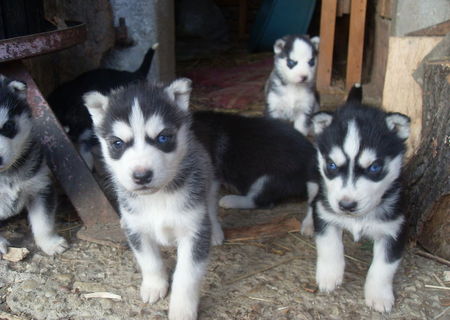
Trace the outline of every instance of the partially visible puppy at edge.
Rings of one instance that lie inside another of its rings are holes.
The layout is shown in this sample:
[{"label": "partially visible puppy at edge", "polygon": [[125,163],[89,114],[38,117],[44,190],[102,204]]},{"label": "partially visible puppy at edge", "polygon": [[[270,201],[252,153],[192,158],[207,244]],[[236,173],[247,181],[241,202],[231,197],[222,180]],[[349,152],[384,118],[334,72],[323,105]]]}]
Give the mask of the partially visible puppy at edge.
[{"label": "partially visible puppy at edge", "polygon": [[310,39],[308,35],[288,35],[275,41],[274,48],[274,68],[266,82],[265,89],[266,105],[265,114],[270,117],[286,120],[293,123],[294,128],[306,136],[309,134],[312,114],[319,110],[319,98],[315,85],[318,48],[320,40],[318,36]]},{"label": "partially visible puppy at edge", "polygon": [[194,113],[193,127],[195,134],[205,147],[211,156],[215,171],[217,177],[225,187],[236,194],[226,195],[219,200],[219,206],[226,208],[250,209],[257,208],[269,208],[285,200],[306,198],[307,169],[311,164],[315,151],[313,145],[300,133],[289,124],[281,120],[264,117],[248,117],[217,112],[200,111]]},{"label": "partially visible puppy at edge", "polygon": [[158,45],[157,43],[148,49],[144,57],[140,66],[133,72],[102,68],[97,69],[86,72],[56,88],[47,98],[49,104],[61,124],[66,130],[70,139],[79,146],[80,154],[90,169],[94,167],[94,159],[92,153],[93,146],[98,144],[92,130],[92,122],[88,112],[84,106],[82,97],[86,93],[92,91],[98,91],[103,94],[107,94],[112,90],[128,84],[129,83],[145,79],[150,69],[153,57]]},{"label": "partially visible puppy at edge", "polygon": [[169,277],[160,255],[159,246],[177,245],[178,260],[173,277],[169,309],[169,319],[176,320],[196,319],[200,294],[201,282],[206,270],[210,244],[220,244],[223,240],[223,233],[217,218],[217,193],[220,183],[213,181],[213,170],[208,154],[194,136],[191,130],[191,118],[188,110],[191,87],[191,81],[187,79],[178,79],[165,87],[144,82],[134,83],[114,91],[107,96],[97,92],[88,93],[84,97],[85,104],[91,116],[100,143],[104,161],[112,179],[121,212],[121,223],[142,272],[141,296],[144,302],[153,303],[166,296],[169,285]]},{"label": "partially visible puppy at edge", "polygon": [[[55,233],[54,226],[54,218],[56,207],[56,197],[50,176],[50,172],[45,162],[43,151],[39,142],[34,138],[31,111],[26,99],[27,93],[27,87],[25,83],[9,79],[0,74],[0,219],[3,220],[19,214],[22,210],[27,209],[32,232],[37,246],[48,255],[61,253],[69,247],[66,240]],[[9,243],[5,238],[0,236],[0,253],[7,254]]]},{"label": "partially visible puppy at edge", "polygon": [[374,107],[361,105],[362,89],[358,85],[353,87],[345,104],[333,113],[318,112],[312,119],[317,146],[317,163],[308,184],[309,209],[303,222],[302,233],[307,234],[315,233],[317,253],[316,280],[321,291],[332,291],[343,282],[345,264],[342,237],[342,230],[348,230],[357,242],[362,236],[374,240],[373,258],[365,283],[365,301],[368,306],[380,312],[390,312],[394,304],[393,278],[400,263],[406,240],[407,226],[401,203],[401,175],[402,163],[406,148],[405,142],[409,135],[410,119],[401,113],[388,113]]}]

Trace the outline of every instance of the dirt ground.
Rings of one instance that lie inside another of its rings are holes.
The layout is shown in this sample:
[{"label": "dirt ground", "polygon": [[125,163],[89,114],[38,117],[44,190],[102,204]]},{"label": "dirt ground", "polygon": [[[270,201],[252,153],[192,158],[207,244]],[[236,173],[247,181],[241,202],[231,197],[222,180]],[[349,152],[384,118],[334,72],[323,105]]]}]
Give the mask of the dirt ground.
[{"label": "dirt ground", "polygon": [[[450,268],[415,254],[416,248],[408,249],[395,280],[396,306],[389,315],[372,311],[364,305],[363,284],[371,257],[371,244],[367,242],[354,243],[349,236],[345,236],[347,263],[344,284],[330,295],[317,292],[314,278],[315,262],[314,241],[295,232],[275,238],[241,242],[228,242],[213,248],[207,275],[202,290],[199,319],[397,319],[450,319],[450,290],[430,288],[426,285],[450,287],[450,282],[445,277]],[[166,319],[168,307],[168,297],[152,306],[140,302],[139,289],[141,277],[131,251],[78,240],[75,235],[80,223],[73,213],[61,210],[58,219],[58,229],[71,243],[70,249],[57,257],[50,257],[37,250],[32,240],[25,217],[17,218],[4,224],[0,231],[14,246],[27,248],[32,252],[23,260],[16,263],[0,260],[0,319]],[[305,210],[305,203],[288,203],[269,210],[221,210],[221,216],[225,228],[262,223],[281,216],[303,217]],[[98,298],[89,299],[84,295],[92,292],[109,292],[120,296],[121,300]],[[173,270],[175,263],[175,250],[165,248],[164,255],[168,266]]]}]

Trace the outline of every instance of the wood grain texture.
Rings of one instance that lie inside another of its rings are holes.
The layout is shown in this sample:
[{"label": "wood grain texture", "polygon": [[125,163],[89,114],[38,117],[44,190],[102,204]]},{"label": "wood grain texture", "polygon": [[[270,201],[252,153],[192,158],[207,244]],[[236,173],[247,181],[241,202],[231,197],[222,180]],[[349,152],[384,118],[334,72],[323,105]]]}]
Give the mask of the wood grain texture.
[{"label": "wood grain texture", "polygon": [[319,56],[317,72],[317,87],[319,91],[325,91],[330,87],[331,81],[332,67],[333,53],[334,39],[336,18],[337,2],[334,0],[323,0],[321,10],[320,33]]},{"label": "wood grain texture", "polygon": [[418,151],[409,162],[404,172],[405,188],[405,199],[404,208],[409,217],[412,227],[412,234],[425,248],[434,254],[450,260],[450,58],[445,60],[429,62],[425,66],[423,90],[423,121],[422,139]]},{"label": "wood grain texture", "polygon": [[382,106],[388,111],[399,112],[408,115],[411,119],[411,133],[408,139],[408,158],[417,151],[420,142],[422,123],[422,91],[420,87],[413,78],[412,74],[422,60],[434,47],[442,38],[440,37],[390,37],[389,42],[389,49],[385,81],[383,92]]},{"label": "wood grain texture", "polygon": [[352,0],[351,2],[350,23],[347,61],[346,82],[346,88],[350,88],[355,83],[361,83],[361,78],[363,57],[364,39],[365,26],[366,16],[367,0]]}]

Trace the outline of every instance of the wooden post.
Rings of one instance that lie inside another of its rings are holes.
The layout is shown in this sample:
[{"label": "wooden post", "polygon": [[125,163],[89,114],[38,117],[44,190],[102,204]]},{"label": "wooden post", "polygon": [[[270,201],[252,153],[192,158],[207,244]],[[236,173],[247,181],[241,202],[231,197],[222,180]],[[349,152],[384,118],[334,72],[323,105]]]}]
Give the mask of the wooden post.
[{"label": "wooden post", "polygon": [[412,236],[416,239],[429,251],[446,259],[450,259],[450,130],[450,59],[429,62],[425,66],[423,89],[422,136],[419,149],[409,162],[404,172],[405,188],[405,199],[403,207],[410,220],[412,227]]},{"label": "wooden post", "polygon": [[367,0],[351,0],[351,6],[350,21],[349,36],[346,79],[346,88],[350,88],[355,83],[360,83],[361,79],[364,41],[365,24]]},{"label": "wooden post", "polygon": [[337,0],[322,0],[320,28],[320,33],[319,56],[317,72],[317,87],[319,91],[326,91],[330,86],[331,82],[332,66],[333,52],[337,5]]}]

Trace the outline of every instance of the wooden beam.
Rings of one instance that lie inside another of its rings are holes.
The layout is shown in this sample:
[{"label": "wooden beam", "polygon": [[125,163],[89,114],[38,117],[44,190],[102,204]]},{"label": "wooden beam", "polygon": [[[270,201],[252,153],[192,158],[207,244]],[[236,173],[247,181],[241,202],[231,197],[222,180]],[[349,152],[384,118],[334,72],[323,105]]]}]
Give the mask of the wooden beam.
[{"label": "wooden beam", "polygon": [[318,62],[317,77],[317,87],[319,91],[326,91],[330,86],[331,82],[332,66],[333,52],[335,29],[336,20],[337,0],[322,0],[320,30],[319,58]]},{"label": "wooden beam", "polygon": [[350,23],[349,38],[347,60],[346,85],[347,90],[355,83],[361,83],[361,77],[363,57],[364,37],[367,0],[352,0],[351,4]]}]

